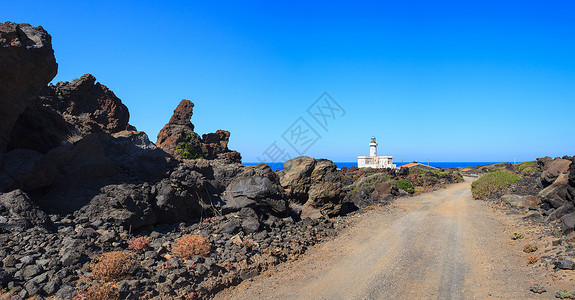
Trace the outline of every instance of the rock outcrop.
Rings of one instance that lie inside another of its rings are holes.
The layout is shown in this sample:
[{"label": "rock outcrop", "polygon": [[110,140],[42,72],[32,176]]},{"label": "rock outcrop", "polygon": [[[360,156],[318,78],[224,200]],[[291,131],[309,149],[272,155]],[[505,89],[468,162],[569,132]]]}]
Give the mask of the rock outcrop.
[{"label": "rock outcrop", "polygon": [[28,24],[18,24],[8,22],[0,24],[0,127],[0,155],[6,150],[13,127],[20,115],[36,98],[41,89],[47,85],[56,75],[58,66],[55,59],[51,43],[51,37],[41,26],[35,27]]},{"label": "rock outcrop", "polygon": [[198,158],[213,159],[220,158],[227,159],[233,162],[241,162],[241,155],[236,151],[229,150],[227,145],[229,141],[230,131],[219,130],[215,133],[204,134],[201,138],[194,130],[194,126],[190,120],[193,115],[194,104],[189,100],[182,100],[175,110],[169,122],[162,128],[157,137],[157,145],[175,157],[186,159],[194,159]]},{"label": "rock outcrop", "polygon": [[50,221],[47,214],[38,208],[28,196],[28,195],[21,190],[17,190],[4,194],[0,194],[0,233],[7,232],[23,231],[32,227],[37,226],[45,227],[49,225]]},{"label": "rock outcrop", "polygon": [[292,159],[285,163],[283,173],[280,180],[281,185],[286,191],[290,202],[303,205],[303,208],[310,208],[317,209],[323,214],[327,216],[338,215],[341,211],[342,205],[342,201],[345,195],[342,180],[337,171],[337,166],[331,161],[324,159],[317,160],[312,158],[303,156]]}]

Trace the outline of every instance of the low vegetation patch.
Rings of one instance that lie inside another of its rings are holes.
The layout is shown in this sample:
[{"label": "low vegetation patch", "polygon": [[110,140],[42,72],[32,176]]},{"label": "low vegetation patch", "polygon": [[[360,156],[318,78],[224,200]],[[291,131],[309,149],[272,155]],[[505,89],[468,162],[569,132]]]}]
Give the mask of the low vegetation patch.
[{"label": "low vegetation patch", "polygon": [[402,179],[398,180],[394,183],[398,188],[403,190],[411,194],[412,194],[415,192],[415,188],[412,183],[411,181],[405,179]]},{"label": "low vegetation patch", "polygon": [[572,293],[566,290],[562,290],[557,292],[556,291],[555,297],[561,299],[573,299],[575,298],[574,293]]},{"label": "low vegetation patch", "polygon": [[527,253],[537,252],[536,251],[538,250],[538,246],[534,244],[527,244],[523,247],[523,251]]},{"label": "low vegetation patch", "polygon": [[152,240],[152,237],[136,237],[138,238],[133,238],[129,240],[128,241],[128,248],[133,251],[138,252],[142,251],[148,248],[149,245]]},{"label": "low vegetation patch", "polygon": [[519,232],[515,232],[511,235],[511,239],[513,240],[522,239],[524,238],[524,234]]},{"label": "low vegetation patch", "polygon": [[473,199],[482,199],[487,197],[502,190],[510,185],[515,182],[521,179],[520,177],[514,174],[506,172],[500,171],[495,171],[484,175],[472,183],[471,187]]},{"label": "low vegetation patch", "polygon": [[96,283],[88,288],[87,290],[78,292],[74,299],[77,300],[113,300],[120,299],[120,295],[115,283]]},{"label": "low vegetation patch", "polygon": [[172,245],[172,253],[176,256],[186,259],[191,258],[196,255],[204,256],[208,256],[210,252],[211,248],[211,244],[208,238],[205,238],[198,234],[192,235],[185,235],[175,241],[174,245]]},{"label": "low vegetation patch", "polygon": [[114,280],[122,277],[128,274],[132,270],[135,265],[135,260],[132,254],[122,251],[113,251],[111,252],[103,253],[98,257],[91,263],[92,275],[96,278],[108,281]]},{"label": "low vegetation patch", "polygon": [[528,264],[532,264],[536,263],[539,259],[538,257],[534,256],[528,256],[526,259]]},{"label": "low vegetation patch", "polygon": [[200,158],[200,154],[195,150],[191,141],[192,137],[189,134],[185,135],[184,141],[177,144],[176,145],[174,152],[184,159],[196,159]]},{"label": "low vegetation patch", "polygon": [[530,287],[530,291],[533,291],[531,292],[541,294],[547,291],[546,290],[542,285],[541,285],[537,283],[532,283]]},{"label": "low vegetation patch", "polygon": [[540,170],[539,169],[536,161],[530,161],[526,162],[520,163],[516,166],[520,167],[518,172],[521,176],[528,177],[532,175],[536,172]]}]

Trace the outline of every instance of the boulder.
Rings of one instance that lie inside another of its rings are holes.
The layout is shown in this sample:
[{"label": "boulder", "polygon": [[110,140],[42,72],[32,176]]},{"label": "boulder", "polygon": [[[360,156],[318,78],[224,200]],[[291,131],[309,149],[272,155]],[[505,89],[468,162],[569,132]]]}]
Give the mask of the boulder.
[{"label": "boulder", "polygon": [[320,210],[324,214],[332,216],[340,213],[343,199],[345,195],[342,180],[337,171],[337,166],[331,161],[324,159],[317,160],[307,157],[298,157],[288,161],[284,165],[284,171],[280,182],[282,186],[286,191],[291,202],[307,205]]},{"label": "boulder", "polygon": [[534,207],[540,204],[541,200],[534,196],[530,196],[518,195],[510,194],[512,195],[503,195],[500,199],[502,203],[504,203],[509,206],[516,209],[521,209],[525,208]]},{"label": "boulder", "polygon": [[306,203],[309,197],[308,193],[311,186],[311,175],[315,166],[315,159],[305,156],[301,156],[284,162],[283,173],[280,180],[281,184],[288,194],[290,201],[302,204]]},{"label": "boulder", "polygon": [[569,173],[569,168],[572,162],[569,160],[561,158],[555,158],[553,161],[545,163],[544,170],[541,175],[542,182],[544,186],[548,186],[554,182],[560,174]]},{"label": "boulder", "polygon": [[200,203],[200,196],[205,194],[204,183],[203,176],[195,171],[192,171],[184,176],[178,177],[178,173],[174,172],[171,176],[171,180],[165,179],[158,183],[155,187],[156,192],[154,209],[155,209],[158,223],[169,224],[180,222],[187,222],[198,221],[202,216],[202,207]]},{"label": "boulder", "polygon": [[562,230],[564,234],[568,234],[574,230],[575,228],[575,212],[570,213],[566,214],[560,218],[562,226]]},{"label": "boulder", "polygon": [[0,195],[0,232],[5,232],[22,231],[35,226],[47,227],[50,222],[48,215],[37,207],[28,196],[26,193],[21,190],[14,190],[14,191]]},{"label": "boulder", "polygon": [[0,154],[6,150],[13,127],[20,115],[37,97],[41,89],[49,83],[56,76],[58,66],[55,59],[51,43],[51,37],[41,26],[35,27],[28,24],[19,24],[7,22],[0,24],[0,68],[0,113]]},{"label": "boulder", "polygon": [[566,202],[567,198],[567,192],[568,194],[567,188],[569,181],[569,175],[563,173],[558,175],[553,183],[542,190],[538,193],[538,197],[545,203],[549,203],[552,207],[557,208],[561,206]]},{"label": "boulder", "polygon": [[266,177],[260,176],[254,176],[252,177],[239,177],[233,180],[227,188],[222,198],[224,202],[222,208],[225,213],[236,211],[246,207],[257,207],[276,214],[282,214],[287,212],[287,202],[285,201],[283,191],[277,181],[275,182]]},{"label": "boulder", "polygon": [[102,188],[101,193],[93,198],[89,203],[74,214],[75,217],[80,220],[86,220],[90,222],[101,221],[109,224],[113,224],[129,228],[136,229],[148,225],[152,225],[156,223],[156,216],[153,209],[152,202],[151,188],[147,183],[139,186],[128,184],[120,184],[118,185],[110,185]]}]

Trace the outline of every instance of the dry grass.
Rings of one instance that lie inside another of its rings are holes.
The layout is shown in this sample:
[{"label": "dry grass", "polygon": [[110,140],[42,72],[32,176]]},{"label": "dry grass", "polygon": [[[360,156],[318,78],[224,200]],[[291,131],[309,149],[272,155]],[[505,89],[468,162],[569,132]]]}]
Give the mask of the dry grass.
[{"label": "dry grass", "polygon": [[539,259],[538,257],[534,256],[528,256],[526,259],[528,264],[532,264],[536,263]]},{"label": "dry grass", "polygon": [[187,259],[187,258],[191,258],[196,255],[205,256],[209,255],[211,247],[211,244],[208,238],[205,238],[198,234],[192,235],[185,235],[175,241],[174,245],[172,247],[172,253],[176,256]]},{"label": "dry grass", "polygon": [[128,241],[128,248],[136,252],[142,251],[148,248],[149,245],[152,240],[152,237],[136,237],[138,238],[133,238],[129,240]]},{"label": "dry grass", "polygon": [[92,273],[94,277],[108,281],[117,279],[123,276],[128,274],[131,269],[135,266],[135,261],[132,254],[122,251],[111,251],[113,252],[104,253],[95,259],[91,264]]},{"label": "dry grass", "polygon": [[86,291],[82,291],[77,293],[75,300],[116,300],[120,298],[119,292],[115,284],[111,283],[96,283],[88,288]]},{"label": "dry grass", "polygon": [[16,295],[16,294],[5,289],[1,289],[3,290],[0,290],[0,300],[7,300],[20,299],[20,297]]}]

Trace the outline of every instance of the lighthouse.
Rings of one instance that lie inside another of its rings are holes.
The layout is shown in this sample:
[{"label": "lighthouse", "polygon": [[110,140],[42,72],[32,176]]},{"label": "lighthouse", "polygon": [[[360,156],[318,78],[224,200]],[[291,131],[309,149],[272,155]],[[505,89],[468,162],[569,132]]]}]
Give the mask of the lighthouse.
[{"label": "lighthouse", "polygon": [[375,136],[372,136],[369,144],[370,150],[370,156],[358,156],[358,168],[375,168],[379,169],[384,168],[396,168],[396,166],[393,162],[393,156],[377,156],[377,148],[378,144],[376,140]]},{"label": "lighthouse", "polygon": [[373,157],[377,156],[377,144],[376,139],[373,135],[371,138],[370,147],[370,156]]}]

